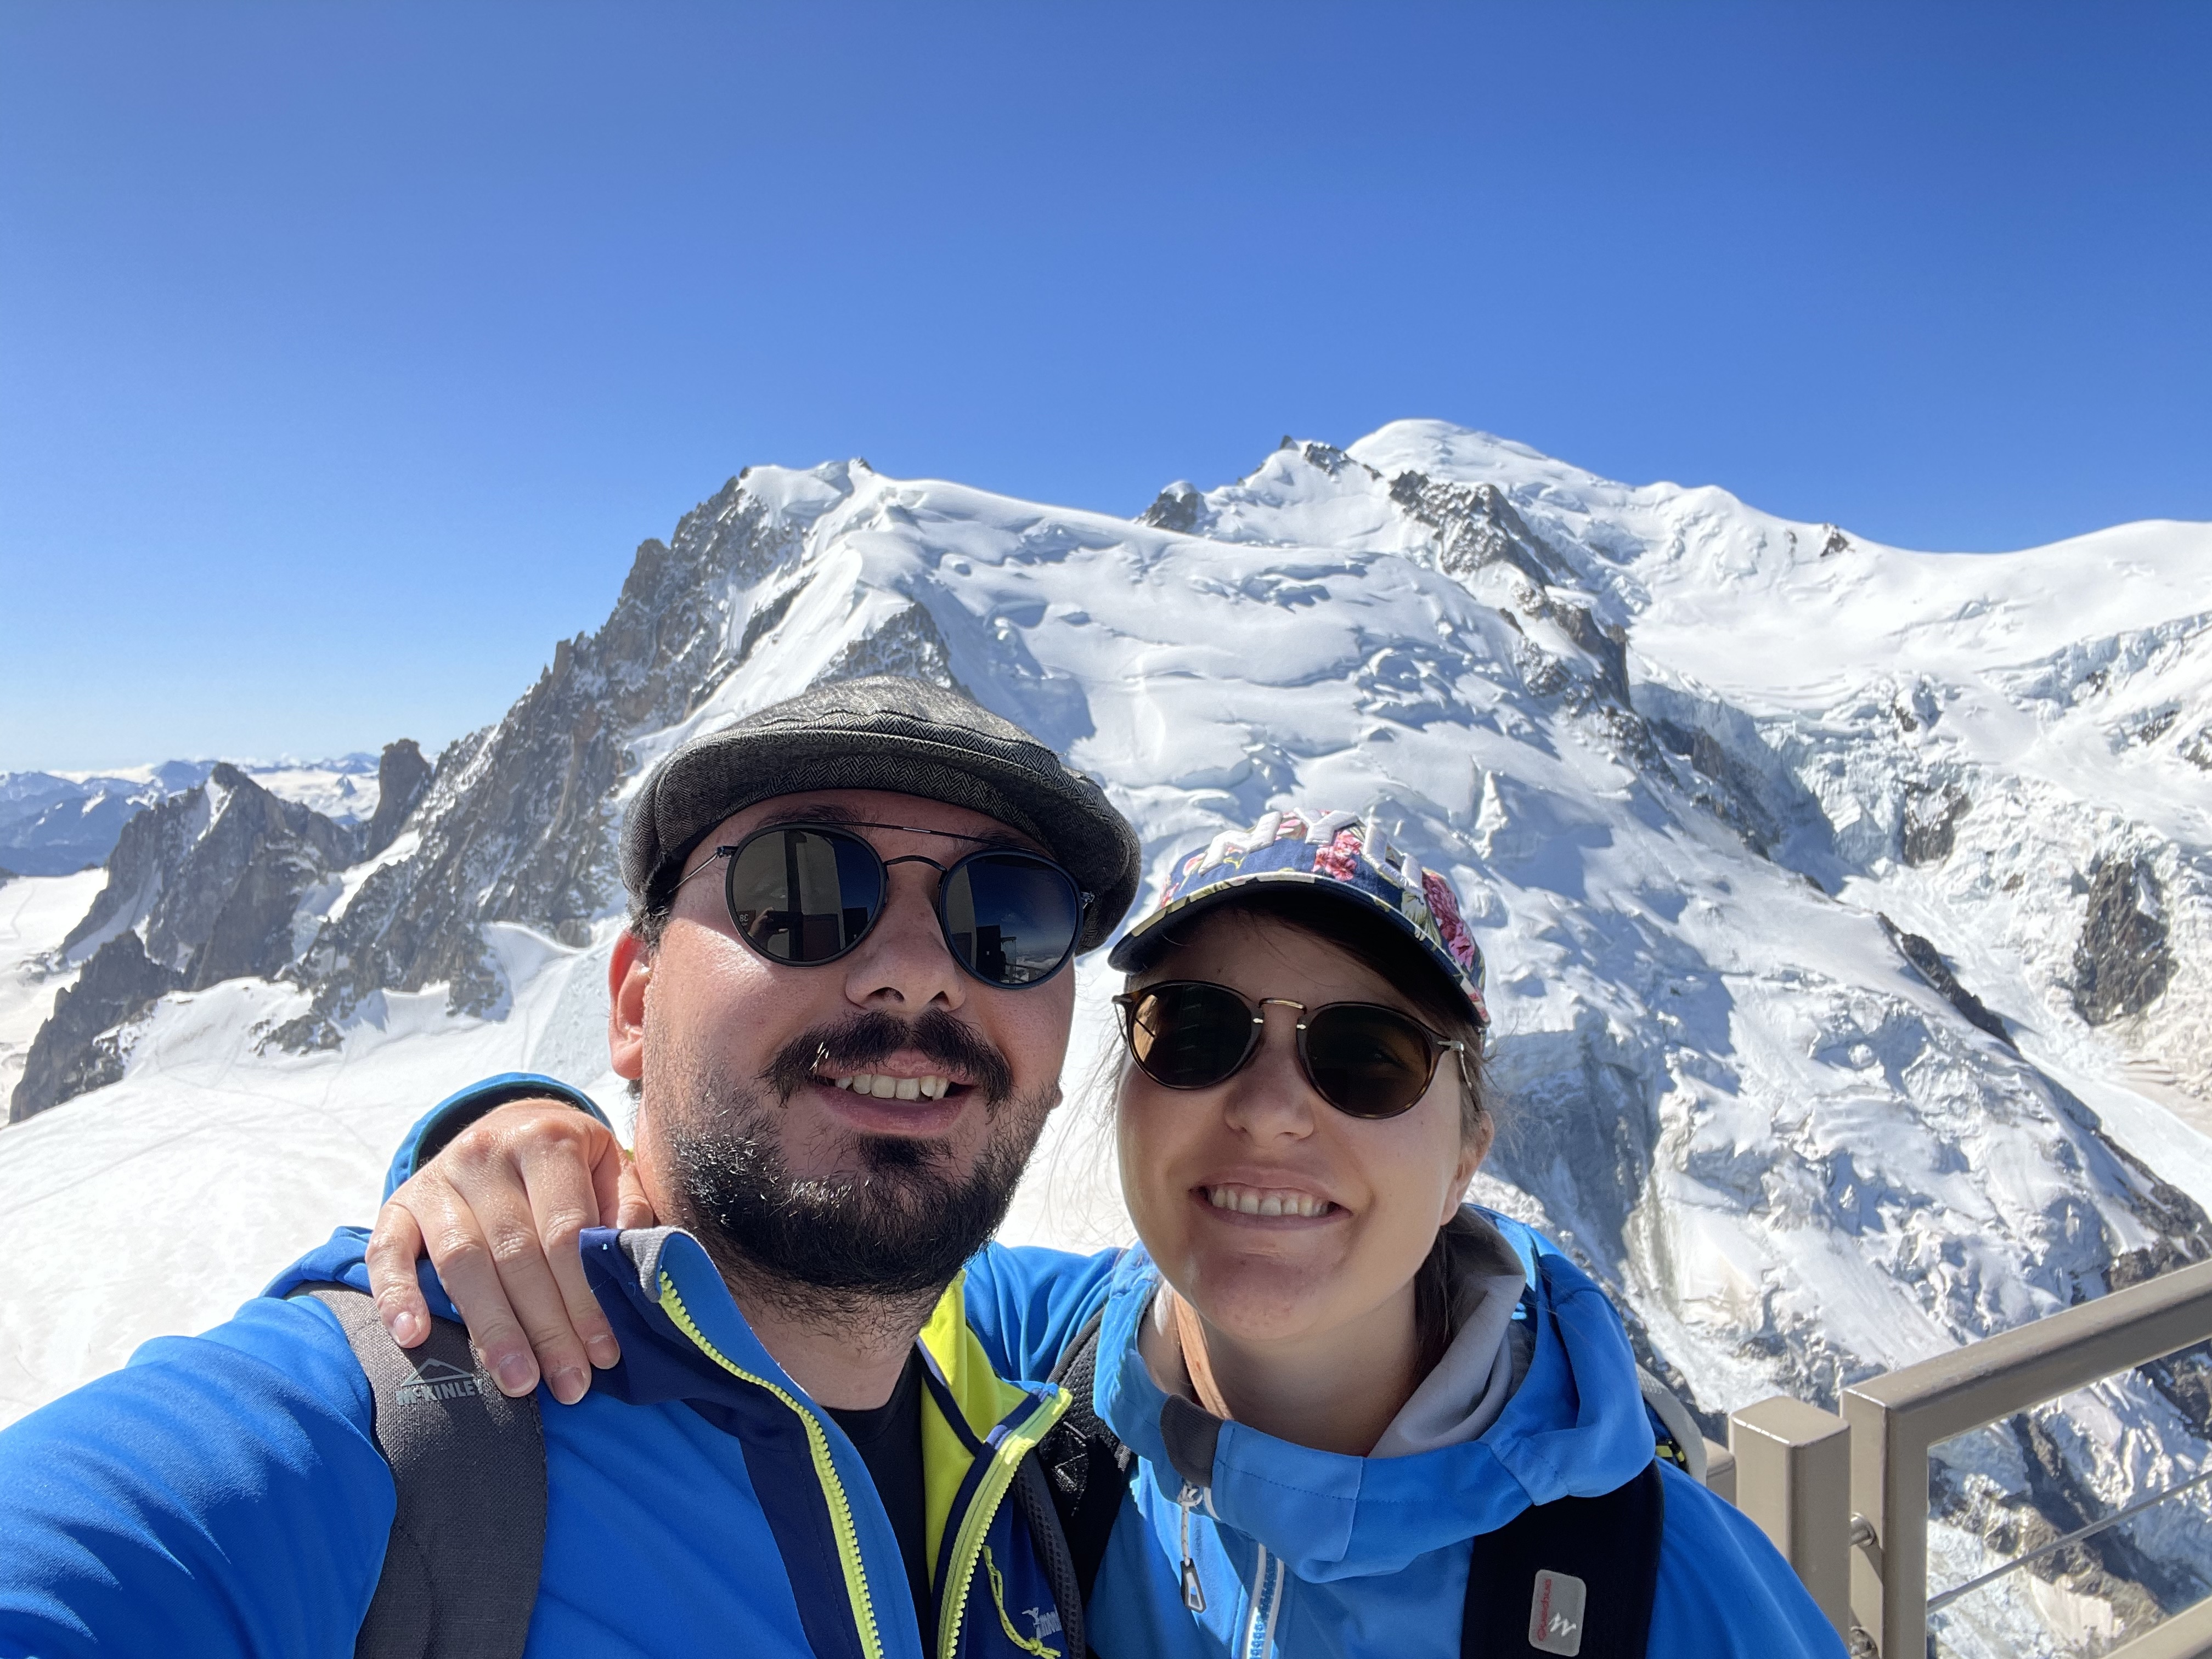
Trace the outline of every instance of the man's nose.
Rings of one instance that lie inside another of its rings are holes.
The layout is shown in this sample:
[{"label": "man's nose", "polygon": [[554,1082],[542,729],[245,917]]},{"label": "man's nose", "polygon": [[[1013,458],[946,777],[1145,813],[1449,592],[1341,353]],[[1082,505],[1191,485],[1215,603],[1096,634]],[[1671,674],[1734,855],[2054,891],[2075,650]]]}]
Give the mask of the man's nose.
[{"label": "man's nose", "polygon": [[957,1009],[964,1001],[967,981],[946,944],[934,907],[939,871],[918,861],[890,868],[884,909],[859,946],[844,960],[848,1000],[860,1006]]}]

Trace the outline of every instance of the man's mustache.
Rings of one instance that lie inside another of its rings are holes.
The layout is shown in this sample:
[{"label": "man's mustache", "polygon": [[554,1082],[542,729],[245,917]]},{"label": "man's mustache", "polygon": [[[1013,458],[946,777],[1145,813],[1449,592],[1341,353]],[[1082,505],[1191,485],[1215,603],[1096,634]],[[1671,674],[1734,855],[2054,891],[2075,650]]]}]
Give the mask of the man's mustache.
[{"label": "man's mustache", "polygon": [[817,1028],[799,1036],[780,1049],[762,1073],[763,1079],[785,1103],[817,1073],[823,1070],[858,1071],[901,1051],[917,1053],[975,1086],[993,1109],[1012,1097],[1014,1081],[1011,1066],[999,1049],[966,1024],[941,1010],[930,1010],[912,1021],[883,1011],[863,1011],[835,1025]]}]

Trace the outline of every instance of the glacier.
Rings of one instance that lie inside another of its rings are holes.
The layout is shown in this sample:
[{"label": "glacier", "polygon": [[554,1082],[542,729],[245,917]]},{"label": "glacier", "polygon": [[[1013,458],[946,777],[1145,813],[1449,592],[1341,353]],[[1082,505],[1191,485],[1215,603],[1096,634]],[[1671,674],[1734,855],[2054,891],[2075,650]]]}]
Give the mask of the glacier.
[{"label": "glacier", "polygon": [[[603,1054],[604,970],[621,912],[614,827],[645,769],[682,739],[828,677],[905,671],[963,688],[1097,775],[1142,834],[1154,891],[1176,850],[1289,803],[1384,812],[1401,842],[1459,885],[1490,969],[1502,1133],[1477,1195],[1558,1235],[1619,1297],[1647,1357],[1706,1421],[1777,1391],[1830,1405],[1847,1385],[2212,1252],[2212,526],[2145,522],[2009,555],[1919,553],[1761,513],[1719,489],[1620,485],[1488,434],[1409,420],[1343,447],[1287,440],[1247,477],[1211,490],[1175,483],[1134,521],[877,473],[861,461],[748,469],[638,554],[607,623],[567,642],[501,721],[456,742],[372,856],[301,881],[278,969],[164,991],[101,1036],[105,1081],[0,1133],[0,1422],[118,1363],[146,1336],[211,1324],[330,1225],[372,1214],[383,1159],[413,1115],[475,1074],[520,1066],[556,1073],[627,1111]],[[1932,1589],[2208,1466],[2205,1362],[2186,1355],[1956,1443],[1939,1454]],[[2212,1586],[2203,1503],[2188,1499],[1946,1612],[1947,1651],[2092,1653]],[[201,945],[112,872],[26,877],[0,886],[0,1092],[103,941],[167,939],[177,974]],[[1127,1237],[1101,1097],[1112,978],[1097,957],[1082,962],[1067,1093],[1005,1230],[1008,1238],[1089,1248]],[[230,800],[206,784],[191,836],[210,834]]]}]

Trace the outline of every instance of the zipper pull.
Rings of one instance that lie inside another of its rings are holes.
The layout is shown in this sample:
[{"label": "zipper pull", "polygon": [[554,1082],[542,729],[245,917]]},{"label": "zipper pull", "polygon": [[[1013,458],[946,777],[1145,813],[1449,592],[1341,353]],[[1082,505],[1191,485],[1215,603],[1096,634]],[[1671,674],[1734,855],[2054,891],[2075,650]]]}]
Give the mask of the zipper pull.
[{"label": "zipper pull", "polygon": [[1180,1507],[1181,1588],[1182,1602],[1188,1611],[1202,1613],[1206,1608],[1206,1596],[1190,1550],[1190,1528],[1192,1511],[1204,1498],[1203,1491],[1187,1480],[1176,1498]]}]

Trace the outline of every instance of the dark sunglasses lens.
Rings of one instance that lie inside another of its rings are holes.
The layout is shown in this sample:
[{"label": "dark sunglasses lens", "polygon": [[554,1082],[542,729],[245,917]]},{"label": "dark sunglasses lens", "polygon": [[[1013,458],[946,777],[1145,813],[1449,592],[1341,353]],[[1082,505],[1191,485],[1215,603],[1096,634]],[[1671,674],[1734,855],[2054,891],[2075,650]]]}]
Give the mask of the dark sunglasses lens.
[{"label": "dark sunglasses lens", "polygon": [[1035,984],[1048,977],[1065,962],[1081,929],[1081,896],[1066,873],[1051,863],[1018,853],[991,853],[965,860],[954,869],[943,885],[941,905],[949,943],[960,962],[983,980],[1009,987]]},{"label": "dark sunglasses lens", "polygon": [[1197,983],[1173,984],[1142,992],[1130,1008],[1126,1037],[1132,1056],[1146,1074],[1165,1087],[1195,1090],[1218,1084],[1233,1073],[1246,1054],[1254,1033],[1251,1012],[1237,996],[1222,987]]},{"label": "dark sunglasses lens", "polygon": [[775,961],[800,963],[821,962],[836,957],[856,943],[882,907],[882,867],[867,845],[852,836],[812,830],[770,830],[750,839],[731,860],[726,890],[732,921],[750,945]]},{"label": "dark sunglasses lens", "polygon": [[1336,1108],[1356,1118],[1385,1118],[1403,1113],[1422,1097],[1432,1075],[1436,1048],[1429,1034],[1412,1020],[1383,1008],[1352,1005],[1324,1009],[1310,1019],[1304,1036],[1309,1073],[1317,1091]]}]

